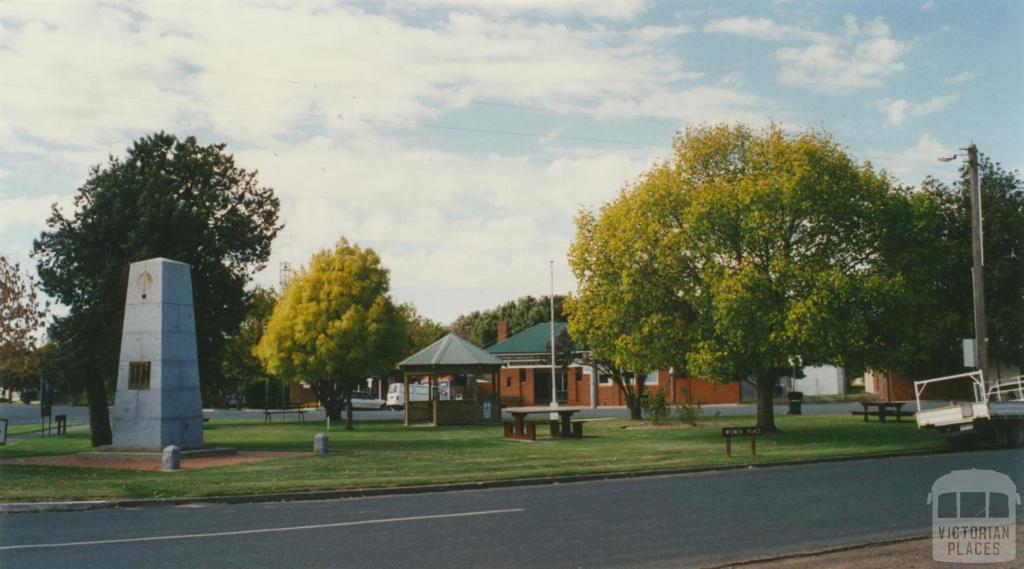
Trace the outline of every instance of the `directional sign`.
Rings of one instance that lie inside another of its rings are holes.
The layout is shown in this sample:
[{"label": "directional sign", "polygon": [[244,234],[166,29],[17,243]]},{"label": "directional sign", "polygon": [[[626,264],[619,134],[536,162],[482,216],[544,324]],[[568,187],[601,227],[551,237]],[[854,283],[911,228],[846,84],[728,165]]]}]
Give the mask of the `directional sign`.
[{"label": "directional sign", "polygon": [[762,434],[762,429],[759,427],[724,427],[722,431],[723,436],[729,437],[734,436],[757,436]]}]

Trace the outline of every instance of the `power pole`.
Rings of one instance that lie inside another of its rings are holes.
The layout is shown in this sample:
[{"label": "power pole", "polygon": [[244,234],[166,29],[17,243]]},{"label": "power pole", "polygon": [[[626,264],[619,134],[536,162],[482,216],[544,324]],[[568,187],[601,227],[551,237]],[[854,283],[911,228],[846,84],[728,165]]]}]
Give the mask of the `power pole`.
[{"label": "power pole", "polygon": [[978,167],[977,147],[972,143],[967,147],[968,159],[968,171],[970,186],[971,221],[972,235],[972,280],[974,304],[975,347],[978,367],[982,372],[983,381],[988,381],[988,342],[986,321],[983,272],[984,262],[983,237],[983,218]]}]

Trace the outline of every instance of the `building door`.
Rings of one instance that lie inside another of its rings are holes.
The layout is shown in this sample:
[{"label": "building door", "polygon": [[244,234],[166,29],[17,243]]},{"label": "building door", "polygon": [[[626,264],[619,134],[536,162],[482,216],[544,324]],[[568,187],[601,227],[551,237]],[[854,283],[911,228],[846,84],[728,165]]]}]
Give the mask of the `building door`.
[{"label": "building door", "polygon": [[[547,405],[551,403],[551,370],[548,368],[534,368],[534,404],[541,405]],[[556,378],[557,399],[560,403],[564,403],[568,401],[568,388],[565,370],[559,369]]]}]

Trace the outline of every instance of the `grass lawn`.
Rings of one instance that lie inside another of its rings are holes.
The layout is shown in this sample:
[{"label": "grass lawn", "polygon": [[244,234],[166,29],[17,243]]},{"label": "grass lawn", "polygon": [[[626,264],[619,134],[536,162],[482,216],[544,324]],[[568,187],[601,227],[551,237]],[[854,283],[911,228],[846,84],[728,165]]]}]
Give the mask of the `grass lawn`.
[{"label": "grass lawn", "polygon": [[[940,449],[946,444],[933,433],[919,432],[913,423],[864,423],[861,418],[842,414],[776,418],[784,434],[759,439],[757,457],[750,457],[746,439],[735,439],[733,458],[724,457],[724,441],[718,426],[753,424],[753,417],[730,417],[709,428],[626,430],[627,419],[588,422],[583,440],[553,440],[540,437],[535,444],[503,440],[500,426],[417,428],[406,429],[394,422],[358,422],[354,433],[332,428],[329,455],[279,459],[258,463],[171,473],[39,466],[0,465],[0,502],[105,498],[145,498],[222,495],[395,486],[707,466],[745,464]],[[313,435],[324,428],[320,423],[224,422],[207,423],[204,441],[245,450],[311,451]],[[63,437],[15,441],[0,449],[0,459],[90,451],[88,433],[80,430]]]}]

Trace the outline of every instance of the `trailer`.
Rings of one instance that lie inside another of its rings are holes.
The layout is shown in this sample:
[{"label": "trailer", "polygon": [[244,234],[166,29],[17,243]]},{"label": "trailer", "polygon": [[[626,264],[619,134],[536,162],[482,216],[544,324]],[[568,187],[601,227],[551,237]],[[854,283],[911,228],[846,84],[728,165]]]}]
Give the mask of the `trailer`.
[{"label": "trailer", "polygon": [[[1024,448],[1024,375],[987,383],[981,371],[965,373],[918,381],[914,383],[917,408],[916,419],[919,429],[934,429],[947,438],[955,448],[969,448],[978,444],[991,444],[1011,448]],[[943,383],[971,381],[973,401],[949,401],[945,406],[922,408],[922,397],[927,389]]]}]

